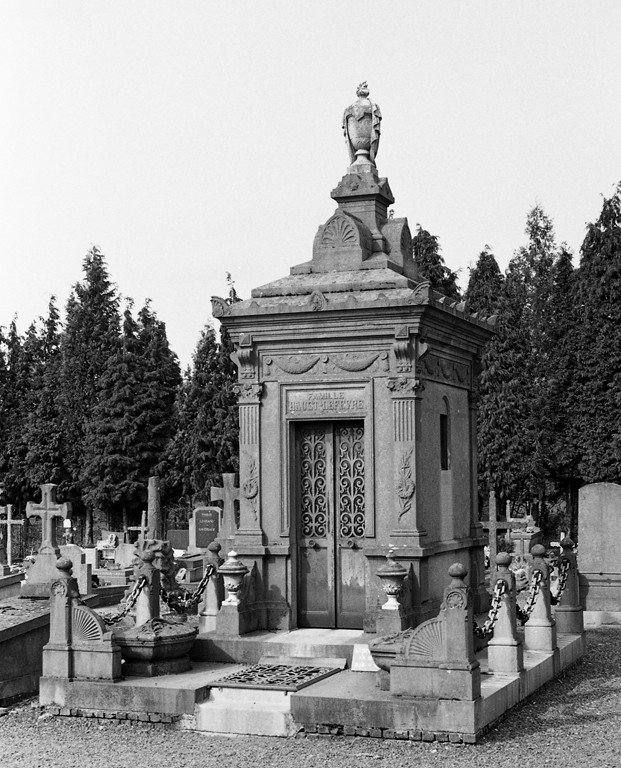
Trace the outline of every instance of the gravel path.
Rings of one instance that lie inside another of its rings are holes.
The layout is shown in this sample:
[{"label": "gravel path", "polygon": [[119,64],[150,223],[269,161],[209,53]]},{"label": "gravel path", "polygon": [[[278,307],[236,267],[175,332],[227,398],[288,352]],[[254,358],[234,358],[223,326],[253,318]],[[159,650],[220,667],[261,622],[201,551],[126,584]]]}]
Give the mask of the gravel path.
[{"label": "gravel path", "polygon": [[217,737],[120,721],[96,721],[92,719],[42,716],[35,700],[22,703],[0,719],[0,767],[5,768],[122,768],[203,768],[289,767],[296,768],[374,768],[389,760],[391,767],[459,766],[465,768],[541,768],[546,765],[567,768],[618,768],[621,764],[621,628],[588,630],[588,648],[584,663],[568,671],[565,677],[550,684],[529,703],[512,713],[506,721],[476,746],[379,740],[370,738],[333,737],[298,739],[282,739],[262,737]]}]

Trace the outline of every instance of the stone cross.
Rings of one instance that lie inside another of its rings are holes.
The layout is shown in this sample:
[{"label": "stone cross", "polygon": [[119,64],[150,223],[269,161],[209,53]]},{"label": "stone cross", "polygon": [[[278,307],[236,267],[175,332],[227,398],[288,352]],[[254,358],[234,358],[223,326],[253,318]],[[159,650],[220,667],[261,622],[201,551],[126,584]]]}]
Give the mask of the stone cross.
[{"label": "stone cross", "polygon": [[139,535],[138,540],[145,540],[147,535],[148,530],[147,521],[147,511],[143,510],[141,516],[141,522],[140,526],[132,526],[128,527],[128,531],[140,531]]},{"label": "stone cross", "polygon": [[236,477],[235,473],[222,473],[224,487],[211,487],[211,500],[216,501],[220,500],[224,502],[223,517],[223,531],[232,535],[237,529],[235,514],[235,502],[239,500],[240,496],[240,488],[235,486],[235,481]]},{"label": "stone cross", "polygon": [[39,549],[39,554],[51,553],[56,555],[58,550],[53,519],[61,517],[66,520],[71,510],[71,505],[67,503],[62,504],[58,504],[56,500],[56,491],[57,485],[52,483],[47,483],[40,486],[42,494],[42,498],[41,503],[28,502],[26,508],[27,517],[38,516],[42,518],[42,543]]},{"label": "stone cross", "polygon": [[11,525],[23,525],[23,520],[19,520],[13,519],[12,514],[13,508],[10,504],[4,507],[0,507],[0,514],[6,514],[6,520],[0,519],[0,525],[6,525],[6,554],[8,567],[12,565],[12,532]]},{"label": "stone cross", "polygon": [[493,491],[489,496],[489,520],[482,521],[482,526],[488,533],[490,552],[490,562],[491,568],[495,568],[497,551],[497,540],[498,532],[525,528],[527,523],[523,521],[507,520],[497,520],[497,509],[496,496]]}]

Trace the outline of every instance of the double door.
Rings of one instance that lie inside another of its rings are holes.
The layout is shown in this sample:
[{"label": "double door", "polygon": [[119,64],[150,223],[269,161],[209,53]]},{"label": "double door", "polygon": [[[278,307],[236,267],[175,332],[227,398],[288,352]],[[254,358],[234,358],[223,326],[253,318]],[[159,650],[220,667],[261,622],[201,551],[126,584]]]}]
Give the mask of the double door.
[{"label": "double door", "polygon": [[298,549],[298,574],[297,587],[298,627],[348,628],[357,629],[362,627],[365,604],[365,558],[363,552],[365,529],[365,480],[364,425],[362,421],[300,422],[296,425],[295,454],[295,491]]}]

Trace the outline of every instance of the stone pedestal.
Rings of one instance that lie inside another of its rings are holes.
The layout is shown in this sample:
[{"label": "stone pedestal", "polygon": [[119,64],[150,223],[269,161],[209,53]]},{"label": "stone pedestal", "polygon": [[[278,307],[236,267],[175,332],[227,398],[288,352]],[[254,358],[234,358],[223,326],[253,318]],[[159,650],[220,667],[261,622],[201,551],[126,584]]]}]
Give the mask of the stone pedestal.
[{"label": "stone pedestal", "polygon": [[558,604],[554,609],[554,618],[556,622],[557,632],[567,634],[582,634],[584,630],[583,608],[580,602],[579,589],[579,580],[576,557],[573,551],[573,543],[568,537],[561,541],[562,552],[560,559],[560,565],[567,564],[568,571],[565,589]]},{"label": "stone pedestal", "polygon": [[[390,691],[392,695],[429,699],[448,699],[471,701],[480,697],[481,690],[480,666],[474,654],[474,637],[472,595],[464,580],[468,570],[461,564],[456,562],[449,570],[452,581],[446,589],[438,617],[425,622],[413,630],[408,630],[401,650],[390,666]],[[382,667],[381,663],[374,655],[374,660]]]},{"label": "stone pedestal", "polygon": [[40,552],[36,555],[34,564],[28,568],[25,579],[21,584],[20,597],[25,598],[32,598],[45,599],[49,598],[49,585],[57,576],[56,564],[60,556],[60,549],[56,548],[53,552]]},{"label": "stone pedestal", "polygon": [[57,575],[51,586],[50,613],[50,640],[43,650],[43,678],[83,679],[88,680],[117,680],[121,678],[121,652],[112,635],[106,628],[102,619],[88,607],[81,602],[77,582],[71,575],[71,560],[62,557],[57,563]]},{"label": "stone pedestal", "polygon": [[222,579],[217,570],[224,561],[218,556],[221,549],[220,544],[214,541],[208,546],[208,553],[204,561],[204,569],[212,565],[215,569],[207,585],[199,614],[199,633],[211,632],[217,630],[217,617],[222,603],[224,599],[224,593]]},{"label": "stone pedestal", "polygon": [[531,552],[533,556],[533,574],[539,571],[541,575],[540,590],[529,618],[525,625],[524,634],[524,641],[525,649],[529,651],[544,651],[551,652],[557,650],[556,627],[551,610],[549,569],[544,559],[546,552],[544,545],[535,545]]},{"label": "stone pedestal", "polygon": [[500,583],[505,585],[505,591],[500,598],[500,606],[492,637],[488,644],[488,669],[491,674],[515,674],[520,672],[524,669],[523,656],[523,644],[517,632],[515,579],[509,568],[512,558],[509,553],[499,553],[496,559],[497,566],[492,575],[491,581],[492,591]]}]

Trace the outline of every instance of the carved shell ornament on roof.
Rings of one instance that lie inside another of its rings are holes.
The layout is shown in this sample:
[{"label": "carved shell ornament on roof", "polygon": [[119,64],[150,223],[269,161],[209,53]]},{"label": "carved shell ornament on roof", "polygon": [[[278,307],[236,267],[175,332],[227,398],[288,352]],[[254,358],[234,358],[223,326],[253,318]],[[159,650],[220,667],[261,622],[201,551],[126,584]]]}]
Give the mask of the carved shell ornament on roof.
[{"label": "carved shell ornament on roof", "polygon": [[324,228],[321,239],[321,245],[335,247],[356,245],[358,240],[354,226],[343,214],[337,214],[327,222]]}]

